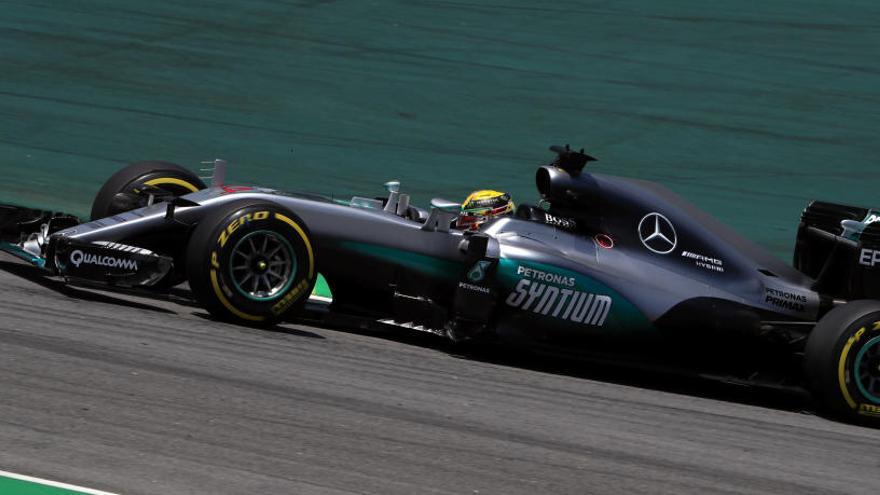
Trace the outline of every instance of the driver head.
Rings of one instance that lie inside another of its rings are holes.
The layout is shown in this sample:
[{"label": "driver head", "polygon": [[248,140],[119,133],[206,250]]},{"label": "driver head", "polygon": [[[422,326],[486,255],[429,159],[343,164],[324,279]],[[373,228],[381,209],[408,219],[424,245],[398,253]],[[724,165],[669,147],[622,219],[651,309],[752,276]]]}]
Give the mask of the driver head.
[{"label": "driver head", "polygon": [[508,215],[513,213],[515,206],[509,194],[493,190],[479,190],[470,194],[461,205],[461,212],[456,222],[456,228],[467,230],[477,230],[481,225],[489,220],[502,216]]}]

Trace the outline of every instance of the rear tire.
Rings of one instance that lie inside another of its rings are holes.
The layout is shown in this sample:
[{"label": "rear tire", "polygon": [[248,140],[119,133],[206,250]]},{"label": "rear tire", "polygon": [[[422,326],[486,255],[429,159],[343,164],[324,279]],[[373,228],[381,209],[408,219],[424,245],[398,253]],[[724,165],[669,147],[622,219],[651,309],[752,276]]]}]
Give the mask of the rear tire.
[{"label": "rear tire", "polygon": [[809,389],[822,411],[848,421],[880,426],[880,301],[860,300],[835,308],[822,318],[810,334],[804,354],[804,369]]},{"label": "rear tire", "polygon": [[186,260],[187,276],[193,295],[212,315],[221,320],[253,326],[269,326],[298,310],[305,304],[313,288],[317,275],[314,252],[309,232],[300,218],[280,206],[270,203],[251,200],[245,200],[226,205],[201,220],[189,241]]},{"label": "rear tire", "polygon": [[[91,211],[91,219],[95,220],[107,217],[146,205],[148,197],[138,198],[135,191],[145,186],[157,187],[175,196],[180,196],[207,188],[202,180],[192,172],[176,164],[162,161],[144,161],[132,164],[120,170],[108,179],[96,196]],[[138,201],[123,208],[113,200],[119,193],[132,193]]]}]

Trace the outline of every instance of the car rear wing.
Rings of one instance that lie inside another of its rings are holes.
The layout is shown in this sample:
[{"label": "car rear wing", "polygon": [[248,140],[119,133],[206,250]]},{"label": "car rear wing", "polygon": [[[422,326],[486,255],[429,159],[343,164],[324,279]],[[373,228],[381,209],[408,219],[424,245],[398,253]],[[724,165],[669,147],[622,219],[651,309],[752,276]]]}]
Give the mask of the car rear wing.
[{"label": "car rear wing", "polygon": [[794,267],[803,273],[815,279],[813,289],[823,294],[847,300],[868,298],[880,299],[880,211],[857,207],[817,201],[812,201],[803,212],[799,226],[794,254]]}]

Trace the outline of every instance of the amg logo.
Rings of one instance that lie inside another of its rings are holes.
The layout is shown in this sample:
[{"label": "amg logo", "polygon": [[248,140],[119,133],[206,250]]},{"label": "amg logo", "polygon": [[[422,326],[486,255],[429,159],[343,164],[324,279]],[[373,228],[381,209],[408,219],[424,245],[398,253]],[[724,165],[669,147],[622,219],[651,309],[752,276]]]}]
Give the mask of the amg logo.
[{"label": "amg logo", "polygon": [[557,274],[545,272],[521,266],[518,266],[517,270],[517,274],[540,281],[560,285],[564,285],[572,288],[576,283],[574,277],[568,277]]},{"label": "amg logo", "polygon": [[688,251],[683,251],[681,256],[685,258],[692,259],[697,267],[721,273],[724,273],[723,261],[718,259],[709,257]]},{"label": "amg logo", "polygon": [[860,254],[859,263],[864,266],[871,267],[875,267],[880,261],[880,250],[862,249]]},{"label": "amg logo", "polygon": [[79,268],[81,264],[100,266],[111,268],[117,268],[132,271],[138,271],[138,262],[134,260],[118,258],[110,256],[101,256],[89,253],[85,253],[79,250],[74,250],[70,255],[70,262]]},{"label": "amg logo", "polygon": [[806,311],[807,299],[805,295],[795,293],[777,289],[770,288],[766,288],[765,295],[766,293],[765,302],[774,306],[791,311],[802,312]]},{"label": "amg logo", "polygon": [[522,279],[517,284],[514,290],[505,301],[509,306],[534,313],[593,326],[603,327],[612,305],[612,300],[609,296],[587,293],[553,286]]}]

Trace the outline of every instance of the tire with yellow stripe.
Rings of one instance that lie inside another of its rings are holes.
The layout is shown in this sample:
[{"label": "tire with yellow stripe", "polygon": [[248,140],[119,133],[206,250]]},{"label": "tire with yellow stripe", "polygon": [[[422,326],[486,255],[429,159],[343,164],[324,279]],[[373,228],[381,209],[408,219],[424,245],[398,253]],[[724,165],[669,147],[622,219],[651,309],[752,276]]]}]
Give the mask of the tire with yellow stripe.
[{"label": "tire with yellow stripe", "polygon": [[860,299],[835,308],[822,318],[810,334],[804,353],[804,370],[808,386],[817,403],[825,412],[850,421],[880,425],[880,301]]},{"label": "tire with yellow stripe", "polygon": [[[175,196],[179,196],[205,189],[206,185],[196,174],[176,164],[162,161],[145,161],[132,164],[120,170],[108,179],[95,197],[91,212],[91,220],[105,218],[132,209],[146,205],[149,195],[139,193],[146,186],[158,188]],[[121,204],[116,196],[122,193],[135,201],[126,201]]]},{"label": "tire with yellow stripe", "polygon": [[186,257],[187,276],[192,291],[198,301],[216,318],[246,325],[268,326],[299,310],[306,302],[313,288],[317,275],[314,247],[307,227],[297,215],[275,204],[245,200],[233,203],[213,212],[200,221],[189,240]]}]

